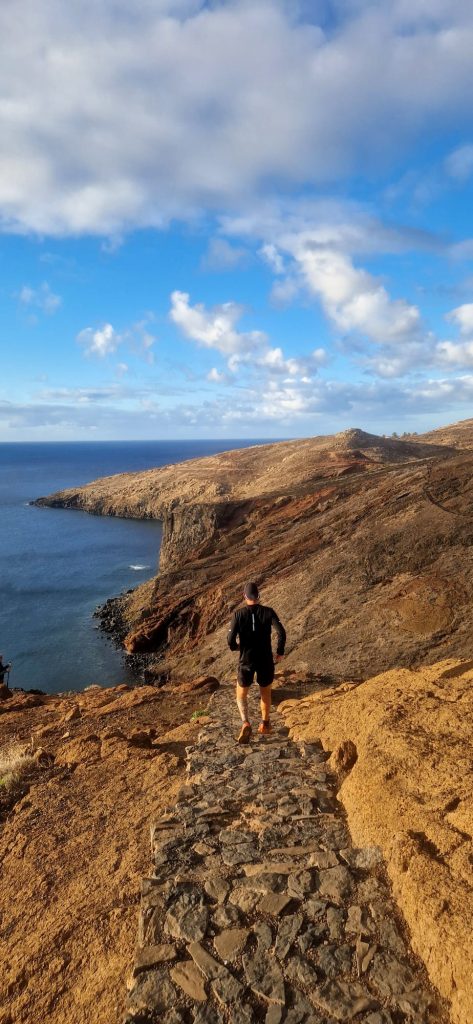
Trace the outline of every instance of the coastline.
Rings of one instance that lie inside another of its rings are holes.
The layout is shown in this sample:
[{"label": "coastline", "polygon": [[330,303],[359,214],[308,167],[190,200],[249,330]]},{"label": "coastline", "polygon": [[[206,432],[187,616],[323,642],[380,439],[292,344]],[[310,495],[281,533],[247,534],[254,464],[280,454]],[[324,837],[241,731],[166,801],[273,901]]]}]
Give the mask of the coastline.
[{"label": "coastline", "polygon": [[[435,860],[437,849],[443,859],[450,857],[452,836],[462,835],[461,848],[452,849],[452,868],[463,881],[471,861],[470,783],[467,770],[459,781],[454,742],[463,707],[450,700],[457,686],[469,694],[468,664],[473,616],[469,595],[473,587],[471,491],[473,451],[420,444],[405,445],[353,431],[330,438],[286,443],[261,451],[234,451],[221,456],[156,471],[100,479],[80,489],[53,495],[42,502],[115,517],[129,510],[163,516],[163,544],[159,575],[104,603],[99,612],[104,624],[130,654],[149,659],[149,674],[157,685],[136,690],[133,699],[149,691],[157,701],[179,692],[178,706],[195,676],[223,680],[234,674],[235,662],[225,644],[229,616],[239,601],[244,580],[252,577],[262,584],[264,602],[275,607],[288,631],[289,643],[282,676],[288,685],[283,713],[295,737],[310,741],[320,736],[335,768],[340,768],[340,796],[363,843],[380,845],[417,950],[429,968],[432,980],[452,1003],[455,1023],[466,1024],[462,966],[453,950],[464,947],[466,897],[448,927],[448,961],[445,966],[443,899],[449,891]],[[425,814],[412,783],[432,760],[427,794],[432,805]],[[392,832],[408,815],[410,825],[392,841]],[[417,901],[419,894],[425,905],[420,929]],[[389,672],[390,688],[377,682],[382,672]],[[416,698],[409,701],[406,679],[411,680]],[[375,788],[364,805],[359,795],[369,788]],[[380,726],[369,732],[375,708]],[[432,856],[438,882],[432,892]],[[321,692],[312,699],[308,694],[315,682]],[[454,779],[459,797],[449,804]],[[113,730],[102,737],[106,744],[116,739]],[[348,747],[356,756],[349,765],[345,757]],[[442,758],[442,785],[438,779],[438,757]],[[412,729],[423,741],[412,744]]]}]

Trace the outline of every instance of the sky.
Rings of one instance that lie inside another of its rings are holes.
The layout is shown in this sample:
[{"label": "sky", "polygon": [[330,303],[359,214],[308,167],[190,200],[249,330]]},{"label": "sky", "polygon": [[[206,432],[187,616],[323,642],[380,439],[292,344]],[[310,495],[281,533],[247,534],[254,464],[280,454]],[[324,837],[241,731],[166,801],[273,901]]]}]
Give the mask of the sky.
[{"label": "sky", "polygon": [[331,433],[354,426],[379,433],[421,431],[473,416],[473,5],[457,0],[137,0],[1,0],[0,19],[0,441],[201,438],[279,438]]}]

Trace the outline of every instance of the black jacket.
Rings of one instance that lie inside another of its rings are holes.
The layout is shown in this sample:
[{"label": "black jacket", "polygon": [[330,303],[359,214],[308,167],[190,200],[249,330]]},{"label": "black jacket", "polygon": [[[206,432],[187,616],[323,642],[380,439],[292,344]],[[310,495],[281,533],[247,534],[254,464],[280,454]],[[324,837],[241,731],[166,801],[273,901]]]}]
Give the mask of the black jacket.
[{"label": "black jacket", "polygon": [[271,628],[275,629],[278,638],[277,647],[277,655],[283,655],[285,649],[286,633],[275,611],[271,608],[260,604],[239,608],[233,615],[227,638],[230,650],[240,650],[240,663],[249,667],[256,667],[273,662],[273,658],[271,642]]}]

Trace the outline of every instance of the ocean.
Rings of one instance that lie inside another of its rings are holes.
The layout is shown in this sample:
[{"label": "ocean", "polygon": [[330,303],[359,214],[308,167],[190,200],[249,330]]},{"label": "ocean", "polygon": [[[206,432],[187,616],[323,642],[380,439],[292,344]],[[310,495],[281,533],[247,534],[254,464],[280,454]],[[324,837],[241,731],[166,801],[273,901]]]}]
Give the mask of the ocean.
[{"label": "ocean", "polygon": [[64,488],[78,486],[97,478],[121,472],[141,470],[255,444],[258,440],[41,443],[0,443],[0,652],[11,665],[10,686],[39,689],[50,693],[82,689],[89,684],[113,685],[136,680],[120,652],[98,627],[92,613],[99,604],[156,574],[162,532],[160,523],[91,516],[83,512],[31,507],[30,501]]}]

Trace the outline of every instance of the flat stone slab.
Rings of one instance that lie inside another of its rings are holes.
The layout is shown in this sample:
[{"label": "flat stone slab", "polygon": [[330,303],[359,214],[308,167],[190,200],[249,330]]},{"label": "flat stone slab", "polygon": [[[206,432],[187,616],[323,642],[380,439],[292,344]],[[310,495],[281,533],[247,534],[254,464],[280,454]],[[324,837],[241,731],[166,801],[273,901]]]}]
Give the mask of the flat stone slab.
[{"label": "flat stone slab", "polygon": [[170,962],[176,959],[177,953],[176,947],[171,944],[155,944],[141,948],[136,955],[133,971],[134,975],[163,963]]},{"label": "flat stone slab", "polygon": [[285,1006],[285,990],[283,973],[274,959],[267,954],[263,954],[257,957],[249,956],[243,956],[243,965],[247,982],[254,993],[267,1001],[281,1006]]},{"label": "flat stone slab", "polygon": [[181,988],[192,1000],[199,1002],[207,1002],[207,994],[204,987],[202,974],[194,962],[191,960],[182,962],[173,967],[170,972],[171,977],[175,984]]},{"label": "flat stone slab", "polygon": [[286,894],[278,894],[270,893],[261,900],[258,905],[259,912],[273,916],[279,916],[286,908],[290,904],[292,897]]},{"label": "flat stone slab", "polygon": [[376,1002],[358,983],[350,983],[342,980],[338,981],[328,981],[323,985],[311,991],[311,999],[315,1005],[333,1016],[338,1021],[350,1021],[359,1013],[376,1008]]},{"label": "flat stone slab", "polygon": [[242,997],[243,987],[231,973],[205,950],[199,943],[194,942],[188,947],[188,951],[194,961],[206,978],[210,980],[212,990],[219,1001],[223,1006],[234,1003]]},{"label": "flat stone slab", "polygon": [[319,890],[320,894],[340,903],[353,892],[354,882],[353,877],[350,872],[346,867],[339,865],[340,866],[328,868],[319,872]]},{"label": "flat stone slab", "polygon": [[284,960],[287,956],[304,922],[304,918],[302,914],[294,914],[282,919],[279,925],[277,935],[275,946],[275,954],[280,960]]},{"label": "flat stone slab", "polygon": [[250,934],[250,929],[245,929],[233,928],[222,931],[219,935],[214,938],[214,946],[219,957],[224,961],[232,961],[238,957],[244,948]]}]

